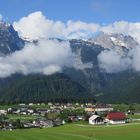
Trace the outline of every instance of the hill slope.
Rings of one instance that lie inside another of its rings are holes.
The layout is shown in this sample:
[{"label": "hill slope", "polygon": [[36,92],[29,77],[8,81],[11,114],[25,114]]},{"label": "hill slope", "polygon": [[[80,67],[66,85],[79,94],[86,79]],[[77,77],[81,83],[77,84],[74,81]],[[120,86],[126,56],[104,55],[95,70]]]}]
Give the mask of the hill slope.
[{"label": "hill slope", "polygon": [[63,102],[82,101],[86,101],[90,99],[91,100],[92,99],[92,95],[84,88],[79,84],[75,82],[74,82],[68,77],[62,74],[57,74],[49,76],[35,75],[25,76],[21,77],[10,84],[11,85],[5,88],[1,91],[1,97],[0,101],[3,102],[27,102],[45,102],[50,101],[59,102]]}]

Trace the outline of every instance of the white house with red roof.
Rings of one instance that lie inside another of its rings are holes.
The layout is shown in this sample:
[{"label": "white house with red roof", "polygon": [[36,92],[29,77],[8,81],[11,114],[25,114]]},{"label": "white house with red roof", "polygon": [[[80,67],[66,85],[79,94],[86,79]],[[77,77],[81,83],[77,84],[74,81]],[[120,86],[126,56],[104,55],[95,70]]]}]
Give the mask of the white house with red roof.
[{"label": "white house with red roof", "polygon": [[125,124],[126,122],[126,116],[124,112],[109,112],[106,117],[105,120],[107,122],[111,124]]}]

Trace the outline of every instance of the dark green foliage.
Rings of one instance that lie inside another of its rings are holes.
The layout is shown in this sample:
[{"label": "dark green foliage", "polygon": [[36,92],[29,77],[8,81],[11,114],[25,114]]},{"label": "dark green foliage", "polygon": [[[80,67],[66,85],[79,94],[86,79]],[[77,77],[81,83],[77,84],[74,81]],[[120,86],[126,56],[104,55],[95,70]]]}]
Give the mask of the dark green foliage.
[{"label": "dark green foliage", "polygon": [[39,75],[30,75],[21,77],[16,80],[9,85],[8,88],[4,88],[1,92],[1,97],[0,101],[3,102],[8,102],[6,103],[13,102],[17,103],[22,102],[46,102],[50,101],[55,102],[73,102],[78,101],[85,102],[90,100],[94,100],[92,95],[89,92],[89,91],[84,88],[79,84],[75,82],[74,82],[68,77],[63,74],[57,74],[49,76]]},{"label": "dark green foliage", "polygon": [[15,129],[19,129],[24,128],[24,127],[20,119],[16,119],[18,120],[12,122],[12,126],[13,125]]},{"label": "dark green foliage", "polygon": [[7,116],[3,115],[0,115],[0,122],[2,122],[6,120],[7,118],[8,120]]},{"label": "dark green foliage", "polygon": [[129,72],[121,72],[123,73],[111,74],[106,75],[107,79],[105,86],[101,88],[101,93],[102,91],[103,95],[98,97],[97,99],[99,99],[101,101],[113,103],[140,103],[140,75],[139,73]]}]

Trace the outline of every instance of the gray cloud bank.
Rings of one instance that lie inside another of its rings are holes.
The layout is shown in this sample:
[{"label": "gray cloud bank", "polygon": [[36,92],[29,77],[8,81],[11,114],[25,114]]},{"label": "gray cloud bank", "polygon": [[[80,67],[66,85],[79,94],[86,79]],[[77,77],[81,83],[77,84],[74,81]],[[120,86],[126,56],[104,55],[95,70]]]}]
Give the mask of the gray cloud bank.
[{"label": "gray cloud bank", "polygon": [[74,57],[68,42],[60,42],[56,40],[50,41],[52,40],[40,40],[36,45],[32,43],[29,43],[21,50],[11,54],[5,57],[1,57],[0,60],[0,77],[6,77],[12,75],[10,74],[19,73],[27,74],[34,73],[42,73],[48,75],[61,71],[63,67],[67,66],[71,66],[73,63],[73,59]]},{"label": "gray cloud bank", "polygon": [[113,73],[115,73],[130,69],[131,70],[136,71],[140,71],[140,46],[138,46],[130,50],[129,51],[126,55],[121,55],[114,50],[106,50],[101,52],[98,56],[98,58],[99,66],[102,72]]}]

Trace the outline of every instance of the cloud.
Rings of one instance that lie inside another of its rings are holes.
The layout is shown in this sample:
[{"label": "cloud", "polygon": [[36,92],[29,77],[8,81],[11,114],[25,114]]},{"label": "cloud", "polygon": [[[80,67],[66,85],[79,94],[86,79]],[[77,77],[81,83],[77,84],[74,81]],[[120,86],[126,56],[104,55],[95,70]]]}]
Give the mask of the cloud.
[{"label": "cloud", "polygon": [[18,31],[20,35],[24,37],[28,37],[32,39],[44,38],[51,37],[56,37],[62,35],[62,37],[65,33],[64,32],[65,25],[62,22],[58,21],[55,22],[46,18],[39,10],[38,12],[32,13],[30,14],[26,17],[21,18],[19,21],[20,22],[14,22],[13,27],[14,25],[14,28]]},{"label": "cloud", "polygon": [[36,45],[32,43],[26,44],[26,46],[21,50],[9,55],[5,57],[1,57],[0,60],[0,77],[6,77],[12,75],[10,74],[19,73],[25,74],[36,73],[42,73],[48,75],[58,72],[61,72],[62,68],[67,66],[68,67],[72,65],[73,63],[74,56],[72,52],[68,42],[60,42],[56,40],[40,40]]},{"label": "cloud", "polygon": [[118,21],[120,22],[115,22],[112,24],[102,27],[102,28],[101,30],[106,33],[110,34],[111,33],[121,33],[127,35],[129,35],[133,37],[140,43],[140,22],[133,23],[125,21]]},{"label": "cloud", "polygon": [[[18,22],[14,22],[13,25],[16,31],[18,31],[19,35],[23,37],[34,39],[43,38],[53,38],[51,37],[66,38],[71,37],[70,34],[73,33],[73,36],[76,36],[76,38],[80,38],[81,36],[82,33],[84,38],[85,35],[86,37],[86,33],[83,34],[82,32],[85,31],[95,32],[99,30],[100,26],[98,24],[92,23],[87,23],[80,21],[76,21],[76,22],[69,20],[66,24],[60,21],[54,21],[46,18],[42,13],[43,12],[38,11],[30,14],[26,17],[21,18]],[[79,32],[79,35],[76,33]]]},{"label": "cloud", "polygon": [[55,37],[68,39],[66,38],[84,38],[91,37],[90,35],[94,34],[94,33],[102,31],[109,34],[112,33],[120,33],[128,35],[130,35],[135,38],[136,38],[139,43],[140,43],[140,22],[133,23],[125,21],[121,21],[115,22],[111,24],[107,25],[102,25],[94,23],[88,23],[80,21],[74,21],[70,20],[65,23],[64,23],[60,21],[54,21],[49,19],[42,14],[42,12],[39,11],[32,13],[27,16],[22,18],[18,21],[13,23],[14,28],[19,32],[20,36],[33,39],[44,38],[48,38]]},{"label": "cloud", "polygon": [[131,61],[130,57],[126,57],[122,56],[119,54],[114,50],[104,50],[106,51],[102,51],[98,56],[98,58],[99,66],[102,72],[113,73],[114,73],[126,70],[130,68],[131,67],[132,59]]},{"label": "cloud", "polygon": [[136,46],[138,47],[134,47],[133,49],[129,50],[127,54],[123,56],[115,51],[116,50],[106,50],[101,52],[98,56],[98,60],[100,69],[102,72],[111,73],[115,73],[120,72],[126,70],[132,70],[136,72],[136,71],[140,71],[140,46]]}]

